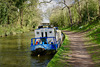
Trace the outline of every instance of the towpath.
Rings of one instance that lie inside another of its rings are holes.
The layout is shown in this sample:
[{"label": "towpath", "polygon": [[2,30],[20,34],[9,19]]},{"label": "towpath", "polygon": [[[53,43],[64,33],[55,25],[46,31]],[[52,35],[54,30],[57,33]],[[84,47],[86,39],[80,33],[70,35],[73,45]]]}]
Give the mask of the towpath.
[{"label": "towpath", "polygon": [[68,61],[71,66],[72,64],[72,67],[95,67],[93,66],[94,64],[91,59],[91,57],[86,50],[86,46],[83,44],[86,42],[83,37],[84,37],[84,33],[76,33],[68,31],[63,31],[68,37],[70,42],[70,46],[71,52],[69,56],[70,56],[70,59],[66,61]]}]

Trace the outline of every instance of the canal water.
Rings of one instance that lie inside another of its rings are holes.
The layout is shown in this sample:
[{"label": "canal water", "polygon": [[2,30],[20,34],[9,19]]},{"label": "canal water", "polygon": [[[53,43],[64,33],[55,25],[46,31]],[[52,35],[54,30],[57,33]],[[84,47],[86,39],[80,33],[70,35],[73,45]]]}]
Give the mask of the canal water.
[{"label": "canal water", "polygon": [[50,56],[41,56],[39,57],[35,56],[31,56],[30,46],[31,44],[31,38],[35,37],[34,36],[34,32],[27,32],[29,33],[24,33],[15,35],[11,35],[6,37],[0,37],[0,67],[46,67],[48,63],[53,56],[49,55]]}]

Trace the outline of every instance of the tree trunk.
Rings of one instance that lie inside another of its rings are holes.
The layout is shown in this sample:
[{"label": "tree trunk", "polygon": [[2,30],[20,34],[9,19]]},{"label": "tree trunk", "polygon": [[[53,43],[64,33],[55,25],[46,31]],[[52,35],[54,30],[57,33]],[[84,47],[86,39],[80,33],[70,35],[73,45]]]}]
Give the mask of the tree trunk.
[{"label": "tree trunk", "polygon": [[98,0],[99,6],[99,17],[100,15],[100,0]]},{"label": "tree trunk", "polygon": [[78,0],[78,6],[80,7],[78,7],[79,19],[79,23],[83,22],[82,21],[81,10],[80,4]]},{"label": "tree trunk", "polygon": [[72,30],[72,25],[73,21],[72,20],[72,16],[71,12],[70,7],[67,7],[68,9],[70,20],[71,24],[71,28]]},{"label": "tree trunk", "polygon": [[7,24],[10,24],[10,20],[9,22],[10,18],[8,15],[7,20],[8,21]]},{"label": "tree trunk", "polygon": [[86,5],[88,17],[88,21],[90,21],[90,18],[88,6],[88,1],[86,0]]},{"label": "tree trunk", "polygon": [[2,23],[2,7],[0,10],[0,26]]},{"label": "tree trunk", "polygon": [[20,23],[22,29],[23,21],[23,9],[21,7],[20,12]]},{"label": "tree trunk", "polygon": [[79,15],[79,18],[78,25],[80,25],[82,21],[81,9],[79,0],[75,0],[75,2],[79,5],[75,8],[77,8],[77,11]]}]

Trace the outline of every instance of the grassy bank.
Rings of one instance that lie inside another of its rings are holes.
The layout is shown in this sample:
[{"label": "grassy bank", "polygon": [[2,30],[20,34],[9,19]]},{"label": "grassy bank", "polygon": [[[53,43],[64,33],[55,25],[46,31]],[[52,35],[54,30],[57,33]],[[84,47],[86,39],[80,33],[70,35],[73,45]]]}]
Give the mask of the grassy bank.
[{"label": "grassy bank", "polygon": [[65,34],[65,39],[62,45],[58,50],[58,51],[53,58],[49,63],[47,67],[63,67],[67,65],[68,66],[67,62],[66,61],[69,57],[68,58],[69,48],[69,43],[68,38]]},{"label": "grassy bank", "polygon": [[95,64],[95,67],[100,67],[100,20],[97,18],[88,22],[86,23],[88,24],[83,25],[78,27],[77,25],[77,27],[73,26],[72,29],[70,27],[66,28],[60,28],[63,30],[67,30],[75,32],[88,32],[84,35],[86,36],[85,40],[86,38],[88,42],[85,43],[87,46],[88,53],[91,55],[92,59]]},{"label": "grassy bank", "polygon": [[75,32],[87,32],[86,36],[90,38],[92,40],[93,40],[94,43],[99,44],[100,44],[100,22],[99,18],[97,18],[88,22],[86,23],[88,24],[84,24],[80,26],[73,26],[71,30],[71,27],[60,28],[63,30],[67,30]]},{"label": "grassy bank", "polygon": [[0,37],[2,37],[10,35],[16,35],[18,33],[29,32],[27,31],[34,30],[30,27],[26,27],[24,26],[21,28],[20,26],[16,25],[0,25]]}]

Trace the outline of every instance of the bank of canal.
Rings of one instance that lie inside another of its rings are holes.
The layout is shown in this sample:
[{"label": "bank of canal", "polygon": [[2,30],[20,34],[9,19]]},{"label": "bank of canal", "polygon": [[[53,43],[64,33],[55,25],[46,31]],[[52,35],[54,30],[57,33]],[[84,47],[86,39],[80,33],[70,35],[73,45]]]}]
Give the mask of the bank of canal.
[{"label": "bank of canal", "polygon": [[59,47],[57,52],[52,59],[48,64],[47,67],[69,67],[69,65],[67,61],[65,61],[69,59],[69,55],[68,57],[69,53],[69,49],[70,51],[69,45],[69,41],[67,35],[65,35],[65,39],[64,39],[63,43],[60,48]]},{"label": "bank of canal", "polygon": [[34,36],[34,32],[27,32],[29,33],[24,33],[15,35],[11,35],[6,37],[0,37],[0,67],[46,67],[48,63],[51,59],[53,56],[49,55],[50,56],[44,56],[36,57],[38,56],[34,57],[36,56],[31,56],[30,47],[31,42],[31,38],[35,37]]}]

